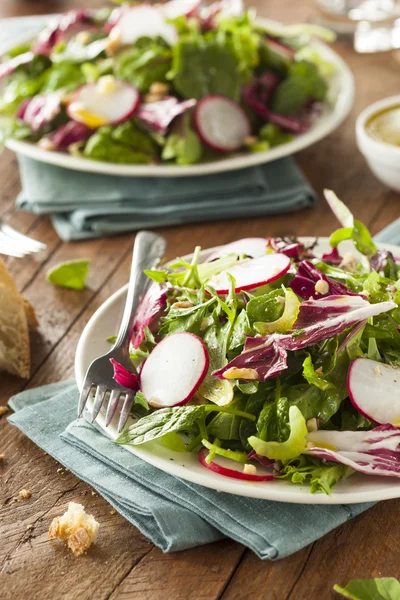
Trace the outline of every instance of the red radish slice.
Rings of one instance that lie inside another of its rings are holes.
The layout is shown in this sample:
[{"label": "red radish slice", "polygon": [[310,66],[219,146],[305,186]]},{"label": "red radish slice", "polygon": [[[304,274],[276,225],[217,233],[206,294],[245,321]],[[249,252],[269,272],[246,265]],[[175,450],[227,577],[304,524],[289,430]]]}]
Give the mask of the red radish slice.
[{"label": "red radish slice", "polygon": [[170,46],[174,45],[178,40],[178,36],[176,28],[171,24],[167,23],[162,11],[155,7],[148,4],[143,4],[132,7],[128,10],[121,11],[120,16],[110,34],[111,38],[116,39],[122,45],[133,45],[139,38],[146,37],[152,38],[159,37],[163,38]]},{"label": "red radish slice", "polygon": [[61,98],[59,93],[54,92],[47,94],[42,94],[35,96],[21,106],[17,115],[35,132],[40,131],[44,126],[52,121],[60,113],[61,107]]},{"label": "red radish slice", "polygon": [[232,100],[224,96],[214,95],[208,95],[199,101],[194,112],[194,123],[197,131],[201,139],[205,145],[218,152],[231,152],[239,149],[243,146],[245,139],[251,134],[251,127],[250,122],[246,114],[240,106]]},{"label": "red radish slice", "polygon": [[183,332],[179,332],[168,336],[155,347],[144,363],[140,375],[140,387],[149,404],[155,408],[165,408],[184,404],[192,398],[204,379],[209,368],[209,359],[207,350],[202,340],[194,334]]},{"label": "red radish slice", "polygon": [[355,408],[363,415],[372,421],[379,424],[390,424],[400,428],[400,367],[394,367],[372,360],[364,358],[357,358],[351,365],[348,372],[347,387],[350,399]]},{"label": "red radish slice", "polygon": [[208,463],[206,459],[208,452],[205,448],[201,448],[198,455],[200,463],[209,470],[224,476],[246,481],[258,482],[275,480],[274,476],[270,474],[266,475],[260,475],[244,473],[243,469],[244,465],[228,459],[224,459],[223,457],[218,457],[218,460],[225,463],[236,466],[242,470],[238,470],[227,467],[214,461]]},{"label": "red radish slice", "polygon": [[211,254],[207,259],[207,263],[229,254],[234,253],[238,255],[244,255],[256,258],[265,255],[267,250],[268,240],[264,238],[245,238],[228,244],[223,246]]},{"label": "red radish slice", "polygon": [[291,262],[289,257],[283,254],[273,253],[253,259],[245,260],[236,266],[230,268],[212,277],[208,282],[211,287],[213,287],[218,294],[227,294],[229,291],[229,274],[235,278],[236,284],[235,291],[250,290],[267,284],[279,278],[289,270]]},{"label": "red radish slice", "polygon": [[201,0],[171,0],[164,4],[159,7],[162,12],[167,19],[174,19],[180,16],[193,17],[197,12],[201,5]]},{"label": "red radish slice", "polygon": [[67,112],[71,119],[78,122],[83,123],[91,128],[95,128],[106,125],[114,125],[122,122],[133,116],[139,107],[140,97],[138,90],[132,85],[124,81],[116,79],[107,76],[99,79],[97,83],[90,83],[82,87],[76,91],[67,107]]}]

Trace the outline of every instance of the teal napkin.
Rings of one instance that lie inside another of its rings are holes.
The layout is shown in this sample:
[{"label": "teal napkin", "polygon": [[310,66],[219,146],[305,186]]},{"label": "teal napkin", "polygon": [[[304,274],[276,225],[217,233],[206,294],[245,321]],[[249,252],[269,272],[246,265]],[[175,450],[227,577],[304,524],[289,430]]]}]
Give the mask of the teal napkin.
[{"label": "teal napkin", "polygon": [[[400,246],[400,218],[399,218],[380,231],[374,238],[374,241],[380,243],[389,243]],[[400,252],[396,256],[400,258]]]},{"label": "teal napkin", "polygon": [[287,158],[263,165],[225,173],[197,177],[165,178],[143,177],[122,177],[73,171],[19,156],[22,190],[17,200],[17,207],[30,212],[51,215],[53,224],[60,237],[65,241],[96,237],[134,230],[194,222],[282,213],[313,206],[317,200],[314,192],[292,159]]},{"label": "teal napkin", "polygon": [[16,411],[8,420],[37,444],[72,472],[93,487],[119,512],[165,552],[181,550],[215,541],[226,535],[250,548],[262,559],[276,559],[285,557],[301,549],[336,527],[367,509],[372,504],[340,505],[303,505],[274,502],[242,497],[215,491],[171,476],[141,460],[114,443],[84,419],[75,420],[78,392],[73,382],[64,382],[26,391],[13,397],[8,404]]}]

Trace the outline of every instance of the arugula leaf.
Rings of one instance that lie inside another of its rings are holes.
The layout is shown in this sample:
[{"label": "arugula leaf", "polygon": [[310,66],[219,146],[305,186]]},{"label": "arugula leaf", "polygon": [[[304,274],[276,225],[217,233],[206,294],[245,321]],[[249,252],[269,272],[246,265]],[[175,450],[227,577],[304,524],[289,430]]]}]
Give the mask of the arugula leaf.
[{"label": "arugula leaf", "polygon": [[134,401],[134,403],[141,406],[146,410],[149,411],[150,409],[150,407],[143,393],[139,391],[135,394]]},{"label": "arugula leaf", "polygon": [[311,493],[323,492],[328,495],[339,480],[349,474],[349,470],[346,466],[336,463],[327,463],[314,457],[302,455],[300,457],[284,461],[283,466],[280,470],[280,474],[278,478],[289,480],[293,483],[304,484],[309,484]]},{"label": "arugula leaf", "polygon": [[344,588],[336,584],[333,586],[333,590],[340,594],[344,597],[353,600],[399,600],[400,596],[400,582],[396,579],[392,577],[385,577],[383,578],[367,579],[351,580]]},{"label": "arugula leaf", "polygon": [[228,347],[228,352],[242,347],[245,341],[245,338],[253,333],[252,329],[250,325],[248,314],[246,309],[242,309],[237,316],[235,320],[231,330],[231,334]]},{"label": "arugula leaf", "polygon": [[48,271],[47,276],[47,280],[54,285],[81,291],[85,288],[86,281],[89,271],[89,260],[85,259],[79,259],[59,264]]},{"label": "arugula leaf", "polygon": [[[236,415],[220,412],[210,422],[207,427],[208,434],[223,440],[239,440],[240,438],[239,431],[241,423],[244,420]],[[238,398],[234,398],[230,404],[230,408],[236,408],[240,410],[246,410],[246,398],[240,397]]]}]

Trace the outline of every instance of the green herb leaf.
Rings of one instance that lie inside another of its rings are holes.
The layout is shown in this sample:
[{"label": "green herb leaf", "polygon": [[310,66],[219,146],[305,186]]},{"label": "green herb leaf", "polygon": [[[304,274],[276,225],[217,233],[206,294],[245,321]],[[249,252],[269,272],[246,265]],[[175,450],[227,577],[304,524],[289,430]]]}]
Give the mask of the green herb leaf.
[{"label": "green herb leaf", "polygon": [[338,481],[349,474],[348,468],[344,465],[336,463],[328,463],[316,458],[303,455],[300,457],[285,461],[278,477],[299,484],[309,484],[311,493],[321,492],[330,495],[332,489]]},{"label": "green herb leaf", "polygon": [[396,579],[392,577],[384,577],[385,578],[351,580],[344,588],[336,584],[333,588],[337,593],[341,594],[344,598],[348,598],[352,600],[400,600],[400,582]]},{"label": "green herb leaf", "polygon": [[79,259],[77,260],[70,261],[54,266],[47,274],[47,280],[51,283],[57,286],[74,289],[75,290],[84,290],[89,270],[89,260],[85,259]]}]

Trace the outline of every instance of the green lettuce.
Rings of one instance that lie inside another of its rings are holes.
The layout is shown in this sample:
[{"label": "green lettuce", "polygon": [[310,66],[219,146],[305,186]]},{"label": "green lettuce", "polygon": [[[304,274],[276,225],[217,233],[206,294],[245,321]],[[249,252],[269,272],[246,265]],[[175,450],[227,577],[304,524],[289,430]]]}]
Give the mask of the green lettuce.
[{"label": "green lettuce", "polygon": [[316,493],[321,492],[330,495],[332,489],[339,480],[349,475],[352,471],[347,467],[338,463],[328,463],[314,457],[303,455],[284,462],[280,472],[279,478],[287,480],[297,484],[308,484],[310,487],[310,493]]},{"label": "green lettuce", "polygon": [[166,77],[171,68],[172,58],[171,50],[162,39],[141,38],[136,42],[135,46],[123,51],[116,56],[114,60],[114,72],[116,77],[127,81],[136,86],[142,92],[147,92],[152,84],[156,82],[166,82]]},{"label": "green lettuce", "polygon": [[300,61],[292,62],[289,67],[287,76],[277,88],[272,98],[271,105],[271,109],[278,113],[288,115],[298,112],[310,99],[321,102],[325,99],[327,91],[327,84],[315,64],[302,60]]},{"label": "green lettuce", "polygon": [[352,580],[344,587],[335,584],[333,590],[345,598],[349,598],[351,600],[400,600],[400,582],[396,579],[392,577],[382,577],[384,578],[366,579]]}]

